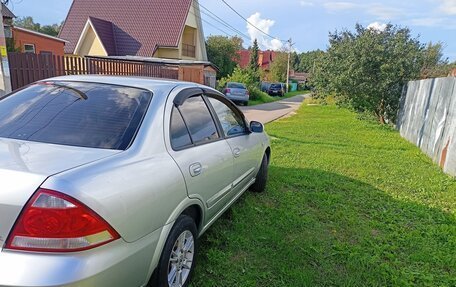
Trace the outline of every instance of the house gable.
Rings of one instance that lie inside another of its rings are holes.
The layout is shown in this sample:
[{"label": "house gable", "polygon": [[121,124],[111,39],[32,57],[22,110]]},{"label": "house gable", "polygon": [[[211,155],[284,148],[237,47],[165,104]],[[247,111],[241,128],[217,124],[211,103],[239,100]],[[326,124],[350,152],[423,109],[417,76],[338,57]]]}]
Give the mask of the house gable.
[{"label": "house gable", "polygon": [[[99,0],[95,1],[79,0],[74,0],[64,25],[60,33],[60,37],[71,41],[65,48],[66,53],[71,54],[75,54],[75,49],[84,29],[86,22],[89,17],[96,18],[106,22],[112,23],[112,30],[115,40],[116,50],[114,54],[117,56],[132,55],[148,57],[152,56],[157,48],[162,47],[166,47],[179,48],[181,38],[189,12],[193,0],[134,0],[127,2],[124,0]],[[107,54],[111,54],[108,47],[106,45]],[[103,36],[99,39],[103,43]]]},{"label": "house gable", "polygon": [[109,56],[99,36],[96,31],[92,22],[90,18],[86,21],[86,24],[76,45],[74,53],[78,55],[84,56],[88,55],[93,56]]}]

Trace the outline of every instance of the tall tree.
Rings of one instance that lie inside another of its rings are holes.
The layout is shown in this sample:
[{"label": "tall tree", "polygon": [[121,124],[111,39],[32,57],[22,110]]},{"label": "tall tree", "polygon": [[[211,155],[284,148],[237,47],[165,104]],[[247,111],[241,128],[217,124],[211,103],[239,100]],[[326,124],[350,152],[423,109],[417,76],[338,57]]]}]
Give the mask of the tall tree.
[{"label": "tall tree", "polygon": [[318,63],[316,73],[313,77],[313,83],[320,93],[334,93],[338,99],[347,103],[357,111],[373,113],[381,123],[394,122],[396,117],[402,90],[407,81],[419,78],[422,61],[423,46],[417,39],[412,37],[409,29],[396,26],[388,25],[383,31],[367,28],[357,24],[354,32],[346,30],[330,34],[330,46],[327,52]]},{"label": "tall tree", "polygon": [[231,38],[223,36],[216,35],[214,36],[209,36],[206,41],[206,45],[208,60],[214,64],[220,69],[220,73],[218,73],[218,78],[226,77],[232,73],[237,64],[236,61],[239,57],[238,51],[242,49],[242,38],[240,41],[239,37],[231,37]]},{"label": "tall tree", "polygon": [[257,71],[259,67],[259,48],[257,39],[255,39],[251,48],[250,49],[250,55],[249,68],[253,70],[253,71]]}]

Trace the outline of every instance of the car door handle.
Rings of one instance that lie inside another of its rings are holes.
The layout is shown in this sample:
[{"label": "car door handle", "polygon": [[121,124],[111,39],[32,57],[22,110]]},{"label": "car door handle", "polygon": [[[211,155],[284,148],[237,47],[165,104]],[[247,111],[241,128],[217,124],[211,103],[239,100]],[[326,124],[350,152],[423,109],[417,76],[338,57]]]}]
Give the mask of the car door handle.
[{"label": "car door handle", "polygon": [[236,149],[233,149],[233,154],[235,158],[236,156],[236,158],[240,156],[241,152],[242,151],[238,148],[234,148]]},{"label": "car door handle", "polygon": [[193,163],[195,164],[191,164],[189,168],[190,174],[193,177],[195,177],[201,174],[203,169],[201,164],[199,163]]}]

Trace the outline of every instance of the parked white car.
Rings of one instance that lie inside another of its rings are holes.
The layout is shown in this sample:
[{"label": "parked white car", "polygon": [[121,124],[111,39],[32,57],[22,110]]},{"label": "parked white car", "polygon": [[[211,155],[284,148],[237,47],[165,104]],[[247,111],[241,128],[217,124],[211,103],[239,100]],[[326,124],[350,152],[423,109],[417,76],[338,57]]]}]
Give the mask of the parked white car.
[{"label": "parked white car", "polygon": [[188,286],[197,250],[196,239],[232,204],[248,189],[259,192],[265,189],[269,159],[271,154],[268,138],[259,122],[252,122],[248,125],[243,115],[232,102],[214,89],[192,83],[124,77],[82,76],[70,76],[50,79],[31,85],[0,100],[0,247],[0,286],[147,286]]}]

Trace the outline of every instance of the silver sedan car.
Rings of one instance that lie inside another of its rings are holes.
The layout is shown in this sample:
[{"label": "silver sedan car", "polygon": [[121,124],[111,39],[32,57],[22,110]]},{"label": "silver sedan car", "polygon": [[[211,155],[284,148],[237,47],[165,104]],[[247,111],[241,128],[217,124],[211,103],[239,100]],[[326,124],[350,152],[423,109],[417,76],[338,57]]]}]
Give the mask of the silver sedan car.
[{"label": "silver sedan car", "polygon": [[258,193],[265,189],[271,149],[262,125],[257,122],[248,123],[236,106],[216,90],[192,83],[138,78],[91,76],[67,76],[41,81],[0,99],[0,286],[129,286],[188,286],[192,272],[197,251],[196,239],[248,189]]}]

